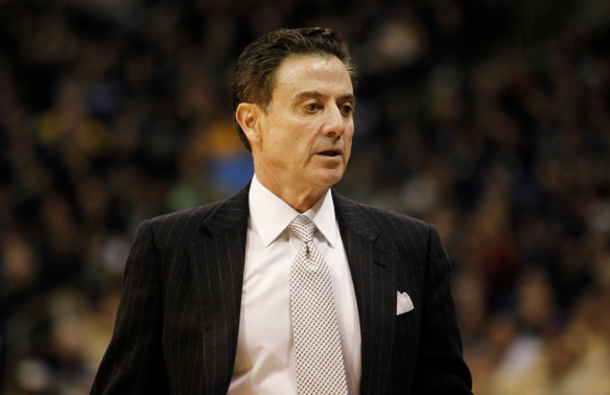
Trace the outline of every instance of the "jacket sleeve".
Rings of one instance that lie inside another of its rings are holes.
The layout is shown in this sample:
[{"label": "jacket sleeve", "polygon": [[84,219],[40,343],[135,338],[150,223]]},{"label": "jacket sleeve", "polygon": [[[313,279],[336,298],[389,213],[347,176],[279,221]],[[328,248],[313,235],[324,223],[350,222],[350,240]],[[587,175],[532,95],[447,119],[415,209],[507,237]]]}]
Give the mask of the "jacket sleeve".
[{"label": "jacket sleeve", "polygon": [[163,360],[161,340],[163,311],[162,306],[160,273],[152,227],[146,220],[138,230],[136,239],[129,254],[124,274],[122,294],[112,339],[100,365],[91,390],[91,395],[130,394],[160,394],[169,393],[167,374]]},{"label": "jacket sleeve", "polygon": [[420,335],[420,340],[412,393],[424,395],[464,395],[471,394],[472,381],[470,372],[463,359],[463,349],[454,302],[451,293],[451,269],[449,260],[442,246],[438,232],[434,228],[430,227],[427,257],[427,270],[425,284],[425,296]]}]

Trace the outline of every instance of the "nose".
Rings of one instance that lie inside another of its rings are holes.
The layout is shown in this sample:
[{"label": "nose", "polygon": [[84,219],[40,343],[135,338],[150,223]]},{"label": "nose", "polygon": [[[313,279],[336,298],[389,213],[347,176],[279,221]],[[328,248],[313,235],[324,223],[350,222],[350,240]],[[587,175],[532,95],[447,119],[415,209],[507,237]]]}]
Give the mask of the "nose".
[{"label": "nose", "polygon": [[339,137],[344,133],[346,128],[351,121],[351,116],[346,117],[342,113],[340,109],[335,105],[328,108],[327,115],[322,131],[325,136],[330,137]]}]

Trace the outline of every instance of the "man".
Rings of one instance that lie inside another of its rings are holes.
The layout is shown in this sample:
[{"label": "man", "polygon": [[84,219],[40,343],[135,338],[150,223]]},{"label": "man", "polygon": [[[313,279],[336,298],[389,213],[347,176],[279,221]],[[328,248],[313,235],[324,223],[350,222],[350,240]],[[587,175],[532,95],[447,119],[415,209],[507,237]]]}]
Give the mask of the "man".
[{"label": "man", "polygon": [[471,376],[462,358],[462,346],[450,289],[450,265],[434,228],[413,218],[352,202],[329,189],[341,179],[349,159],[354,127],[352,116],[355,104],[353,89],[354,71],[345,42],[327,28],[280,30],[261,37],[244,50],[236,66],[233,97],[237,130],[254,157],[255,177],[242,191],[223,201],[143,222],[126,265],[123,294],[113,338],[99,369],[91,394],[356,394],[471,394]]}]

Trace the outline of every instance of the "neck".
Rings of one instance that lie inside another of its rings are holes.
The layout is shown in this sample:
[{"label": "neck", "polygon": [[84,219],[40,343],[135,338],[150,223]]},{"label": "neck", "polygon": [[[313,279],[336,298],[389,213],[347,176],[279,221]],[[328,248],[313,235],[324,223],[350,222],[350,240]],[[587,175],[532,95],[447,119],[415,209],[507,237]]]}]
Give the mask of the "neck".
[{"label": "neck", "polygon": [[288,183],[285,183],[278,179],[266,177],[262,174],[255,173],[259,182],[266,188],[285,202],[299,213],[303,213],[307,211],[321,199],[328,190],[328,187],[324,188],[319,187],[305,188],[294,188],[294,186]]}]

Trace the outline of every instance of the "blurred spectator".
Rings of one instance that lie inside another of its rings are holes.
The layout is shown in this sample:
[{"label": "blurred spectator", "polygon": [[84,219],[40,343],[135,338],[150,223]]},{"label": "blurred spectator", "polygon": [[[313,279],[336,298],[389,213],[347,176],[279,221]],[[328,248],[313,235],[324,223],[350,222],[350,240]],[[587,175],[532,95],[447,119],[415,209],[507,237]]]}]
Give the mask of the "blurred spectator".
[{"label": "blurred spectator", "polygon": [[234,60],[245,44],[273,28],[324,24],[341,32],[350,43],[361,71],[352,162],[339,190],[352,197],[419,217],[437,226],[454,265],[455,289],[467,360],[473,372],[475,393],[495,395],[610,394],[610,315],[605,313],[610,302],[610,49],[610,12],[604,0],[529,2],[522,0],[313,1],[121,0],[7,0],[0,3],[0,391],[10,395],[85,394],[110,337],[119,296],[122,271],[136,226],[145,218],[217,200],[241,187],[252,174],[252,162],[232,128],[228,91]]}]

